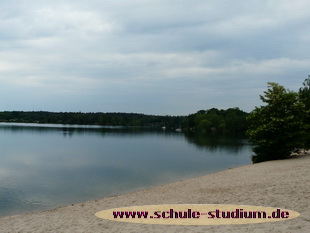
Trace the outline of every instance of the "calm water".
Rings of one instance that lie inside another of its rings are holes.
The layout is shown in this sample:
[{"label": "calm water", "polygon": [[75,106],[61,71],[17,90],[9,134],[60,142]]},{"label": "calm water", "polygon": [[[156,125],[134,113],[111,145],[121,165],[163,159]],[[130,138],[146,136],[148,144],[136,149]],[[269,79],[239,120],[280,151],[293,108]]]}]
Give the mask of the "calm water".
[{"label": "calm water", "polygon": [[0,141],[1,145],[0,162],[0,216],[50,209],[59,206],[118,194],[201,175],[251,163],[251,148],[245,139],[237,137],[186,135],[181,133],[158,130],[131,128],[74,126],[30,124],[14,124],[0,123]]}]

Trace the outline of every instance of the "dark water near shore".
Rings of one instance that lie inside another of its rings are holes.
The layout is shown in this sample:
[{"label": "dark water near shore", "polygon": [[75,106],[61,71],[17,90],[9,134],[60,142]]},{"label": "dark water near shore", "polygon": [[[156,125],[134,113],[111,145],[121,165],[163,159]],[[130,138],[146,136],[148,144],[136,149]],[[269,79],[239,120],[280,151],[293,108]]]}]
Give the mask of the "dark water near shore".
[{"label": "dark water near shore", "polygon": [[216,136],[188,135],[176,132],[151,129],[114,127],[82,126],[46,125],[34,124],[16,124],[0,123],[0,216],[18,214],[49,209],[59,206],[100,198],[193,177],[251,163],[251,148],[246,139],[238,136]]}]

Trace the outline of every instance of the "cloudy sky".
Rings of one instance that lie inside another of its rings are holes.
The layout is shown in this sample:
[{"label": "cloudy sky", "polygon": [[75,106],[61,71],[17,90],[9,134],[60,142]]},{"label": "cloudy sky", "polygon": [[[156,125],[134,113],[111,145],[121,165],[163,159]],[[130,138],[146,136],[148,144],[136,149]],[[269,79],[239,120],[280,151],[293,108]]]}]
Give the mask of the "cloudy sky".
[{"label": "cloudy sky", "polygon": [[267,82],[274,81],[296,92],[310,73],[310,1],[306,0],[187,0],[12,0],[0,0],[0,111],[11,110],[33,111],[40,110],[49,111],[116,112],[133,112],[160,115],[186,115],[200,110],[215,107],[221,109],[236,107],[248,112],[262,104],[259,97],[267,88]]}]

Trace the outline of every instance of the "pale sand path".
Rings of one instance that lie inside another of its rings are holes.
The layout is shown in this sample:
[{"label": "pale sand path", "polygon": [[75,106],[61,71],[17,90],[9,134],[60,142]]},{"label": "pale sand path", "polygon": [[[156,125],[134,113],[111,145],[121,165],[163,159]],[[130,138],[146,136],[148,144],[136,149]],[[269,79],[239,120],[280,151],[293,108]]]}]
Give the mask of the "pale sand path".
[{"label": "pale sand path", "polygon": [[[43,212],[0,218],[0,233],[53,232],[75,233],[124,232],[140,233],[157,232],[177,233],[186,232],[273,232],[300,232],[305,233],[310,231],[310,154],[286,160],[265,162],[231,169],[213,174],[148,189],[118,196],[104,198],[99,200],[57,208],[57,209]],[[296,211],[302,213],[300,217],[291,220],[269,223],[220,226],[176,226],[154,225],[115,222],[97,218],[94,214],[98,211],[106,209],[129,206],[146,205],[152,204],[234,204],[277,207]]]}]

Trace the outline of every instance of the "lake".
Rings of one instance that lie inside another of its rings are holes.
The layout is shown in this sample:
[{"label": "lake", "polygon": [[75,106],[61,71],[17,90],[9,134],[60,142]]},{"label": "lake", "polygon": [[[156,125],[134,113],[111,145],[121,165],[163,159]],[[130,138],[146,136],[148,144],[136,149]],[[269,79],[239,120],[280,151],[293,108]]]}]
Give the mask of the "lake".
[{"label": "lake", "polygon": [[3,216],[50,209],[62,205],[66,205],[119,194],[215,172],[242,165],[251,164],[251,146],[244,137],[236,136],[228,136],[188,134],[173,131],[145,128],[85,126],[9,123],[0,123],[0,140],[1,144],[0,163],[0,216]]}]

